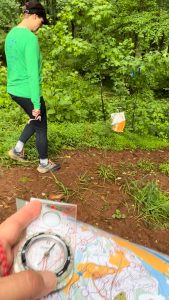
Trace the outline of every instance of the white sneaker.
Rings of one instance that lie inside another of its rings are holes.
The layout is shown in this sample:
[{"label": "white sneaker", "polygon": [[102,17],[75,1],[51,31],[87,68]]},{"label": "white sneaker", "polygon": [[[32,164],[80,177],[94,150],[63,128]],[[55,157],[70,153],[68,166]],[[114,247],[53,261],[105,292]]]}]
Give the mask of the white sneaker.
[{"label": "white sneaker", "polygon": [[45,173],[50,171],[52,172],[60,169],[61,168],[60,164],[56,163],[58,164],[56,164],[49,160],[47,165],[39,164],[38,168],[37,169],[38,172],[41,173]]},{"label": "white sneaker", "polygon": [[8,155],[11,159],[24,162],[26,161],[26,159],[24,155],[24,151],[23,150],[20,152],[16,152],[15,148],[12,149],[8,151]]}]

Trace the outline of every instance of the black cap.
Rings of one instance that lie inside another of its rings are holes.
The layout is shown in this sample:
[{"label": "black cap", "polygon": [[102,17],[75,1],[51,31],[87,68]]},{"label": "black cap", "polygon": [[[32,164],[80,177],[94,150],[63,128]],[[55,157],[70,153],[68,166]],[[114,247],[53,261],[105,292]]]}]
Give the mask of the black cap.
[{"label": "black cap", "polygon": [[26,2],[25,4],[24,11],[22,12],[29,14],[34,14],[38,15],[38,16],[43,18],[43,24],[45,25],[49,25],[49,22],[46,16],[46,14],[45,9],[41,3],[37,2],[29,1],[31,2]]}]

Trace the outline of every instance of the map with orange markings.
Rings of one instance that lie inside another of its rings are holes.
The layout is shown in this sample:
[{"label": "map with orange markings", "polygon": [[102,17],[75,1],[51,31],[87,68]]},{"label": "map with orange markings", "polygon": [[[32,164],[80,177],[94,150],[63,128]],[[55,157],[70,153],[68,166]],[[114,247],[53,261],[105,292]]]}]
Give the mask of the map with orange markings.
[{"label": "map with orange markings", "polygon": [[52,300],[113,300],[164,300],[169,299],[169,257],[160,253],[136,244],[133,244],[116,236],[113,236],[89,225],[83,223],[77,222],[77,229],[75,258],[74,271],[72,278],[64,289],[43,299]]}]

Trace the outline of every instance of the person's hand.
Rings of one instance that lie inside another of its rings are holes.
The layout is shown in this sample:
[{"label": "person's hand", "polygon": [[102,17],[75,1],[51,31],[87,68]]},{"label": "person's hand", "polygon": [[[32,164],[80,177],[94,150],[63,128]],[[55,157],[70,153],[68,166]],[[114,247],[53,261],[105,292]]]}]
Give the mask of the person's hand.
[{"label": "person's hand", "polygon": [[[39,299],[47,295],[55,289],[57,284],[57,280],[55,274],[51,272],[47,271],[34,271],[30,270],[28,271],[24,271],[17,273],[4,277],[0,277],[0,300],[34,300]],[[7,260],[10,268],[12,267],[14,255],[14,248],[18,242],[25,228],[35,219],[39,216],[41,209],[41,203],[37,201],[32,201],[6,220],[0,226],[0,242],[6,252]]]},{"label": "person's hand", "polygon": [[35,120],[41,120],[41,110],[37,109],[33,109],[35,110],[32,110],[32,114],[35,118]]}]

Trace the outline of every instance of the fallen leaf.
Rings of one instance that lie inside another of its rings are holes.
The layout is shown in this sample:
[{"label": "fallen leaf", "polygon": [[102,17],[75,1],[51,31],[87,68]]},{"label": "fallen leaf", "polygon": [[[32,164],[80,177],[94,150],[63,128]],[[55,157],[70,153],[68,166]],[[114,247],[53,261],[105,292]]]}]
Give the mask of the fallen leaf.
[{"label": "fallen leaf", "polygon": [[50,200],[62,200],[64,196],[63,194],[50,194],[49,197]]}]

